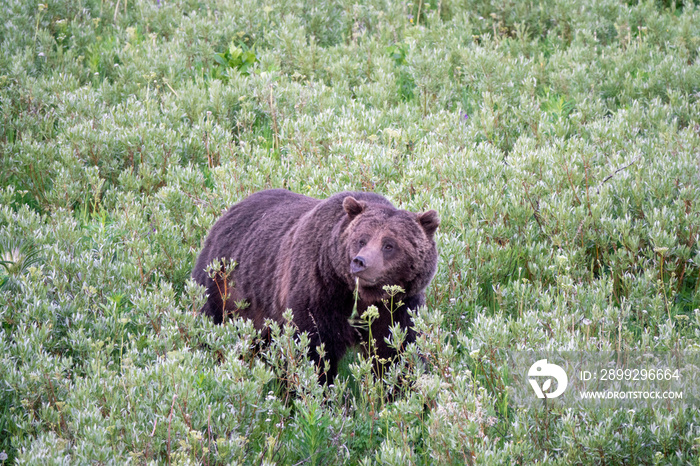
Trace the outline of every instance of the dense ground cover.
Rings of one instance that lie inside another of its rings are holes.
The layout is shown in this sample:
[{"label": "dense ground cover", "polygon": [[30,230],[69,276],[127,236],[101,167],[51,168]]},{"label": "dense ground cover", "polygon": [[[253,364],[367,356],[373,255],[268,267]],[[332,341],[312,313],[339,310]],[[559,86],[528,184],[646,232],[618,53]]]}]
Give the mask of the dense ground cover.
[{"label": "dense ground cover", "polygon": [[[528,410],[509,398],[508,351],[541,349],[659,351],[700,351],[700,60],[700,10],[690,2],[622,2],[611,0],[348,2],[105,0],[28,1],[1,0],[0,15],[0,368],[0,462],[83,463],[330,463],[339,462],[420,463],[697,464],[700,433],[698,406],[687,400],[634,410],[550,403]],[[374,190],[413,212],[433,207],[441,214],[439,271],[428,291],[428,306],[415,317],[423,337],[379,384],[371,375],[371,363],[357,353],[348,358],[336,386],[322,389],[304,356],[304,343],[282,327],[271,346],[255,346],[255,331],[243,321],[217,327],[197,315],[203,290],[187,280],[203,237],[224,208],[251,193],[274,186],[321,198],[342,190]],[[415,364],[419,351],[431,364]]]}]

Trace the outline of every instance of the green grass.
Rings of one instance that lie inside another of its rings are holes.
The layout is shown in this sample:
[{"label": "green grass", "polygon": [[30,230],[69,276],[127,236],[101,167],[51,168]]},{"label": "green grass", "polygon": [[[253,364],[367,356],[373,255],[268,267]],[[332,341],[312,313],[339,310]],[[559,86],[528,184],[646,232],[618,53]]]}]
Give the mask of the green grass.
[{"label": "green grass", "polygon": [[[657,351],[700,350],[700,58],[700,8],[692,2],[555,1],[498,3],[473,0],[332,2],[148,0],[69,0],[43,3],[3,0],[0,9],[0,361],[0,463],[251,463],[532,464],[698,464],[700,415],[690,402],[633,411],[589,408],[523,409],[508,397],[507,351],[544,349]],[[440,268],[428,291],[428,307],[415,318],[423,336],[379,383],[371,375],[371,363],[356,353],[347,357],[335,388],[321,389],[305,356],[304,340],[295,340],[289,328],[279,329],[273,345],[259,345],[253,327],[243,322],[216,327],[196,314],[204,291],[187,280],[205,234],[225,208],[253,192],[275,186],[321,198],[346,189],[376,191],[408,210],[436,209],[443,219],[437,234]]]}]

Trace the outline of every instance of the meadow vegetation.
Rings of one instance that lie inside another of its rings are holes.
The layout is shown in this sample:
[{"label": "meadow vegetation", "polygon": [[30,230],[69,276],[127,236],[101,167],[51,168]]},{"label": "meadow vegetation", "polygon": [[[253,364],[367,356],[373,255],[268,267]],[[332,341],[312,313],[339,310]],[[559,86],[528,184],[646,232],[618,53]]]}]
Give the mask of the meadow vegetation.
[{"label": "meadow vegetation", "polygon": [[[545,0],[537,2],[467,0],[267,1],[143,0],[1,0],[0,7],[0,369],[0,463],[330,464],[345,461],[355,464],[698,464],[700,413],[691,399],[621,410],[551,403],[527,410],[510,399],[507,352],[550,349],[700,352],[700,8],[691,1]],[[292,326],[273,327],[273,343],[258,345],[258,333],[244,320],[217,326],[198,315],[204,290],[188,279],[205,234],[226,207],[257,190],[276,187],[322,198],[341,190],[373,190],[412,212],[435,208],[443,220],[438,231],[439,270],[414,321],[422,336],[380,381],[372,376],[372,360],[356,353],[347,357],[334,386],[322,388],[306,356],[307,338],[294,338]]]}]

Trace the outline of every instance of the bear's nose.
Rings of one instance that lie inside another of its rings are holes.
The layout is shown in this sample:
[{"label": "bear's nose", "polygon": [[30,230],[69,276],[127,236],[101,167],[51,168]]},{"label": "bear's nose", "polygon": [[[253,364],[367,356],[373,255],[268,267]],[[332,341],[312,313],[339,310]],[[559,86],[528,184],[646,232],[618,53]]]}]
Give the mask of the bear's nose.
[{"label": "bear's nose", "polygon": [[352,260],[351,265],[351,273],[355,274],[364,271],[367,267],[365,258],[361,256],[357,256]]}]

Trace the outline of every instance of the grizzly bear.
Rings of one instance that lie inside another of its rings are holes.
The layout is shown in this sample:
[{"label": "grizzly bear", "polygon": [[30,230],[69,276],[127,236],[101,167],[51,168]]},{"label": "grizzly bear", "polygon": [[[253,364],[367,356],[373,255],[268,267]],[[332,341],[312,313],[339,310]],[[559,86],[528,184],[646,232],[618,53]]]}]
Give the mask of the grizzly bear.
[{"label": "grizzly bear", "polygon": [[[299,332],[307,331],[310,339],[310,357],[320,363],[315,347],[324,342],[326,360],[331,368],[321,376],[321,382],[331,383],[337,372],[338,363],[348,348],[368,339],[368,331],[348,321],[356,304],[357,315],[362,315],[369,305],[376,305],[380,314],[371,327],[378,357],[390,359],[396,352],[384,342],[393,321],[407,330],[406,344],[416,339],[407,310],[424,305],[426,288],[437,270],[437,255],[434,234],[439,224],[438,214],[433,210],[418,214],[396,208],[381,195],[365,192],[341,192],[322,201],[279,188],[256,193],[234,205],[213,225],[192,273],[193,279],[207,288],[208,298],[201,311],[219,324],[234,312],[252,320],[256,328],[263,329],[266,318],[283,324],[284,310],[293,310],[293,321]],[[399,285],[405,292],[394,298],[404,304],[390,313],[386,301],[385,285]],[[230,273],[208,273],[207,268],[215,259],[223,259],[236,264]],[[247,306],[239,306],[243,300]]]}]

